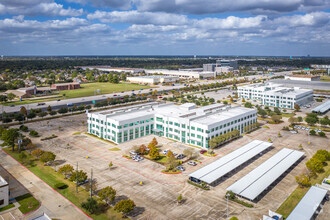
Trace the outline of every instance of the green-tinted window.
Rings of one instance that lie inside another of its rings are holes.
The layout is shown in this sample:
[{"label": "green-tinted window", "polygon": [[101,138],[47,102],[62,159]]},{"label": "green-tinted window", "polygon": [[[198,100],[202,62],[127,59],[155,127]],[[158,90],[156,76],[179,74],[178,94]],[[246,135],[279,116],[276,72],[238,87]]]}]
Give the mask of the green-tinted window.
[{"label": "green-tinted window", "polygon": [[116,125],[114,124],[112,124],[112,127],[116,128]]},{"label": "green-tinted window", "polygon": [[173,125],[173,122],[169,121],[169,124],[172,125]]},{"label": "green-tinted window", "polygon": [[179,123],[175,123],[175,127],[176,126],[180,127],[180,124]]},{"label": "green-tinted window", "polygon": [[184,128],[186,127],[185,124],[182,124],[181,127]]},{"label": "green-tinted window", "polygon": [[195,134],[193,133],[191,133],[191,137],[195,137]]},{"label": "green-tinted window", "polygon": [[195,127],[191,126],[191,130],[195,130]]},{"label": "green-tinted window", "polygon": [[197,138],[201,138],[201,135],[197,135]]},{"label": "green-tinted window", "polygon": [[130,123],[129,126],[133,126],[134,124],[135,123]]},{"label": "green-tinted window", "polygon": [[139,123],[139,121],[135,122],[135,125],[138,125]]},{"label": "green-tinted window", "polygon": [[118,129],[121,129],[123,127],[121,126],[117,126]]},{"label": "green-tinted window", "polygon": [[124,128],[128,127],[128,124],[126,124],[125,123]]}]

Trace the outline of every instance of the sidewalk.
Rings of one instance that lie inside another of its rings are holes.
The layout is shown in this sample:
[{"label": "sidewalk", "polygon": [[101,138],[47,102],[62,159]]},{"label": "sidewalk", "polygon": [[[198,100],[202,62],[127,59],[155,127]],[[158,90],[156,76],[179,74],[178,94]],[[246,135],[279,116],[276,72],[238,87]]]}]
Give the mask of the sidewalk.
[{"label": "sidewalk", "polygon": [[[35,198],[41,202],[41,207],[37,210],[25,216],[26,219],[37,216],[45,212],[49,217],[58,219],[67,220],[77,219],[81,220],[90,219],[89,217],[85,215],[82,211],[73,205],[73,204],[63,197],[49,186],[28,170],[1,150],[0,151],[0,164],[18,180],[22,184],[32,193]],[[15,216],[17,219],[21,216]]]}]

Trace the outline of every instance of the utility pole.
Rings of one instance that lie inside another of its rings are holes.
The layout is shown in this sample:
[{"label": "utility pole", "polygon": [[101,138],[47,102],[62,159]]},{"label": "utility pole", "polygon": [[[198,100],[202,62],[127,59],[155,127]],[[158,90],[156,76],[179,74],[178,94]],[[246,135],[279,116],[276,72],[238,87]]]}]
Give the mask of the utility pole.
[{"label": "utility pole", "polygon": [[229,215],[228,212],[229,214],[229,210],[228,203],[229,193],[225,195],[227,196],[227,219],[229,219]]},{"label": "utility pole", "polygon": [[78,193],[78,163],[77,161],[76,170],[76,193]]},{"label": "utility pole", "polygon": [[20,153],[21,152],[21,148],[22,140],[21,133],[20,136],[18,140],[19,152]]},{"label": "utility pole", "polygon": [[90,198],[92,198],[93,186],[93,171],[91,167],[91,173],[90,186]]}]

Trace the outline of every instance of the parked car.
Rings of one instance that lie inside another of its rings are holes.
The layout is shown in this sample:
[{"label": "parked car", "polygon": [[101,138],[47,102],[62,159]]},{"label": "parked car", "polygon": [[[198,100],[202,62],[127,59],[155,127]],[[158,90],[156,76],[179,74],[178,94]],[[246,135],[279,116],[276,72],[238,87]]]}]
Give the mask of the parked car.
[{"label": "parked car", "polygon": [[290,131],[291,133],[296,134],[299,132],[295,131],[291,130],[293,131]]},{"label": "parked car", "polygon": [[132,150],[128,152],[133,155],[137,155],[138,154],[134,151]]},{"label": "parked car", "polygon": [[163,151],[163,154],[166,155],[167,155],[167,154],[169,150],[167,149]]},{"label": "parked car", "polygon": [[182,172],[185,171],[185,168],[181,166],[177,166],[176,169],[182,171]]},{"label": "parked car", "polygon": [[47,103],[38,103],[37,106],[45,105]]},{"label": "parked car", "polygon": [[188,161],[187,164],[192,166],[196,166],[198,164],[194,161]]},{"label": "parked car", "polygon": [[186,157],[184,154],[179,154],[177,157],[177,159],[182,159]]},{"label": "parked car", "polygon": [[15,105],[10,105],[10,107],[15,107]]},{"label": "parked car", "polygon": [[117,96],[115,93],[113,96]]},{"label": "parked car", "polygon": [[207,152],[206,150],[202,150],[201,149],[200,154],[203,154]]}]

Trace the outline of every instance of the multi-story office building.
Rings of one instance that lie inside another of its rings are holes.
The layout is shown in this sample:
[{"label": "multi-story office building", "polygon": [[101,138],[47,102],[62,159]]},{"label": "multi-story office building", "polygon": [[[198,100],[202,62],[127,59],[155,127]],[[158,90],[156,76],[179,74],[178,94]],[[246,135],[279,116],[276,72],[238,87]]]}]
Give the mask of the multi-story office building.
[{"label": "multi-story office building", "polygon": [[217,67],[231,67],[235,70],[238,69],[238,64],[237,60],[217,60],[216,63]]},{"label": "multi-story office building", "polygon": [[9,185],[0,175],[0,208],[3,207],[7,206],[9,203]]},{"label": "multi-story office building", "polygon": [[285,87],[281,84],[276,84],[270,83],[266,84],[258,83],[259,84],[254,84],[242,86],[238,87],[238,96],[244,98],[256,100],[261,100],[261,104],[270,106],[286,108],[293,109],[296,103],[301,106],[313,101],[313,90],[305,89],[301,89],[297,87],[291,88]]},{"label": "multi-story office building", "polygon": [[208,64],[203,64],[203,71],[208,72],[215,72],[216,64],[214,63],[210,63]]},{"label": "multi-story office building", "polygon": [[257,121],[257,111],[253,109],[244,108],[240,106],[235,107],[231,107],[227,105],[215,104],[198,108],[192,103],[187,103],[182,105],[168,104],[140,105],[136,107],[132,106],[128,108],[122,108],[118,110],[104,111],[92,113],[88,113],[88,133],[98,136],[98,137],[112,141],[116,143],[121,143],[151,134],[154,134],[176,140],[177,141],[205,148],[208,148],[208,143],[209,139],[226,133],[236,129],[243,133],[245,127]]}]

